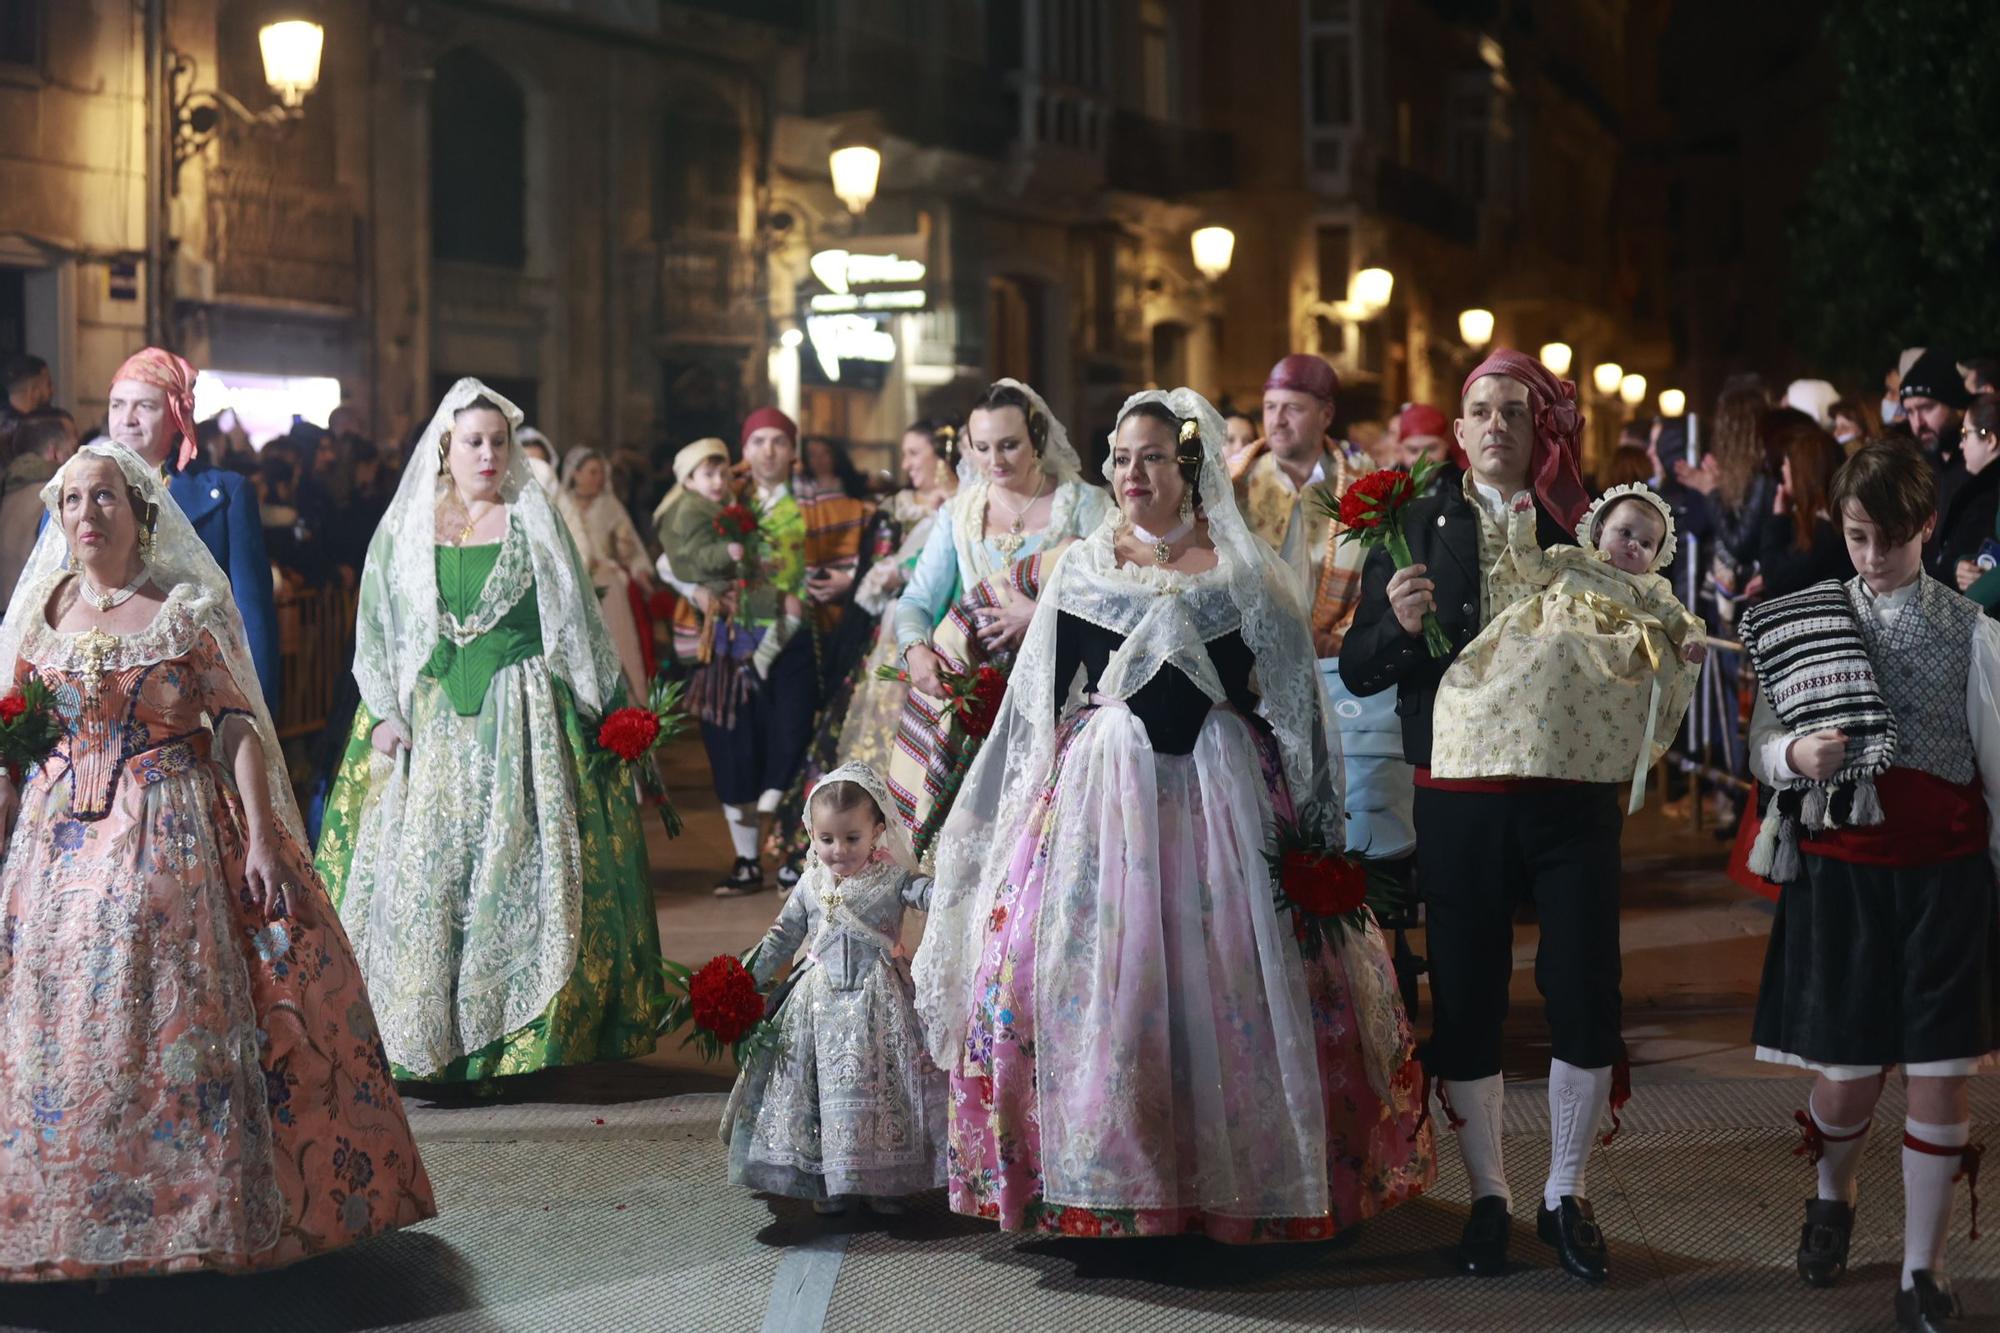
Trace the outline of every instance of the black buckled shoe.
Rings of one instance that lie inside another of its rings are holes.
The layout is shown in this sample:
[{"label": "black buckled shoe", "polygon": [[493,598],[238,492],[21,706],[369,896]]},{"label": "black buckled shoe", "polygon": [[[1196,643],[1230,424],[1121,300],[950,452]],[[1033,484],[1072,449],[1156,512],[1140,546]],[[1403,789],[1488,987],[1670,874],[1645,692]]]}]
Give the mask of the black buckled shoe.
[{"label": "black buckled shoe", "polygon": [[1564,1194],[1555,1210],[1543,1207],[1538,1212],[1537,1230],[1540,1238],[1554,1246],[1561,1265],[1574,1276],[1592,1283],[1602,1283],[1607,1277],[1607,1253],[1602,1233],[1595,1223],[1590,1201]]},{"label": "black buckled shoe", "polygon": [[1898,1327],[1920,1333],[1940,1333],[1958,1324],[1962,1311],[1949,1287],[1941,1285],[1930,1270],[1916,1270],[1912,1273],[1913,1287],[1909,1290],[1899,1290],[1894,1301]]},{"label": "black buckled shoe", "polygon": [[1807,1285],[1820,1288],[1832,1287],[1846,1273],[1854,1215],[1854,1208],[1843,1201],[1814,1198],[1807,1201],[1805,1222],[1797,1255],[1797,1272]]},{"label": "black buckled shoe", "polygon": [[775,878],[780,891],[789,893],[800,882],[803,872],[800,862],[786,862],[777,869]]},{"label": "black buckled shoe", "polygon": [[755,858],[738,858],[729,874],[716,885],[713,892],[716,897],[732,897],[745,896],[759,892],[764,888],[764,878],[760,863]]},{"label": "black buckled shoe", "polygon": [[1455,1253],[1455,1260],[1461,1274],[1478,1277],[1500,1277],[1507,1273],[1507,1251],[1511,1228],[1511,1218],[1507,1200],[1500,1196],[1484,1196],[1474,1201]]}]

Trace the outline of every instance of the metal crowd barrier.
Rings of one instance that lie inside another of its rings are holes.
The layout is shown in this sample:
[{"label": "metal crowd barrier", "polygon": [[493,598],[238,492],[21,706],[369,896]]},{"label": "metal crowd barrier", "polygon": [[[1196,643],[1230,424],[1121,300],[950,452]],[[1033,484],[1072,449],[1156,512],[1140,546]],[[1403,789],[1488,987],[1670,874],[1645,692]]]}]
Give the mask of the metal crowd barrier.
[{"label": "metal crowd barrier", "polygon": [[316,736],[326,724],[339,678],[349,660],[358,606],[358,590],[337,584],[305,591],[278,604],[281,692],[274,719],[281,741]]}]

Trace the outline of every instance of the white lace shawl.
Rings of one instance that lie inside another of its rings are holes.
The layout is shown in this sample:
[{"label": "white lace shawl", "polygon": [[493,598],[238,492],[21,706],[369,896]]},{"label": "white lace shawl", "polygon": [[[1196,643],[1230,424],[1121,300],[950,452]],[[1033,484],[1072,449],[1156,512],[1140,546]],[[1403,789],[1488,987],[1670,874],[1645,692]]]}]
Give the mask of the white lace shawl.
[{"label": "white lace shawl", "polygon": [[1214,407],[1191,389],[1137,393],[1125,402],[1120,421],[1142,402],[1160,402],[1180,418],[1199,422],[1203,455],[1199,490],[1218,561],[1216,570],[1195,576],[1120,567],[1114,545],[1122,519],[1116,510],[1066,554],[1046,586],[1016,662],[998,719],[969,770],[939,837],[930,918],[913,966],[917,1003],[933,1058],[948,1068],[971,1013],[971,984],[985,924],[1030,811],[1055,757],[1056,716],[1075,684],[1054,679],[1057,616],[1062,609],[1127,636],[1096,685],[1098,694],[1129,699],[1165,665],[1172,665],[1218,702],[1224,697],[1205,642],[1238,628],[1253,655],[1259,715],[1272,727],[1292,796],[1302,812],[1310,803],[1324,822],[1320,833],[1336,848],[1344,843],[1340,756],[1330,748],[1326,704],[1297,575],[1251,532],[1236,507],[1225,464],[1225,429]]},{"label": "white lace shawl", "polygon": [[10,685],[25,651],[33,664],[80,670],[84,664],[75,658],[74,637],[46,633],[46,609],[56,587],[74,568],[57,513],[64,476],[79,458],[108,458],[119,466],[127,481],[156,511],[152,548],[145,561],[150,582],[167,596],[153,623],[143,630],[119,637],[119,645],[99,664],[108,671],[175,658],[192,650],[202,632],[214,638],[236,691],[249,703],[274,811],[300,847],[307,844],[279,740],[248,650],[245,629],[229,581],[170,494],[158,470],[119,444],[105,442],[86,445],[45,484],[40,495],[49,515],[0,624],[0,667]]},{"label": "white lace shawl", "polygon": [[[457,414],[481,396],[496,405],[509,424],[509,448],[500,492],[509,516],[509,542],[524,541],[538,603],[544,655],[552,673],[566,682],[585,715],[600,715],[617,695],[622,675],[587,569],[554,505],[533,479],[517,441],[523,417],[517,407],[477,379],[461,379],[447,393],[405,467],[402,484],[370,543],[362,576],[362,596],[353,669],[362,699],[375,718],[397,722],[407,734],[414,683],[435,649],[444,620],[436,578],[436,514],[438,501],[449,481],[439,470],[439,446]],[[527,586],[499,578],[497,568],[481,595],[482,612],[505,611]]]},{"label": "white lace shawl", "polygon": [[[1047,422],[1047,433],[1040,459],[1045,473],[1059,483],[1080,479],[1082,475],[1081,459],[1070,440],[1066,429],[1050,410],[1047,403],[1034,388],[1014,378],[1002,378],[994,383],[994,388],[1007,387],[1020,391]],[[976,481],[983,487],[986,480],[967,441],[961,440],[957,469],[963,495],[966,485]]]}]

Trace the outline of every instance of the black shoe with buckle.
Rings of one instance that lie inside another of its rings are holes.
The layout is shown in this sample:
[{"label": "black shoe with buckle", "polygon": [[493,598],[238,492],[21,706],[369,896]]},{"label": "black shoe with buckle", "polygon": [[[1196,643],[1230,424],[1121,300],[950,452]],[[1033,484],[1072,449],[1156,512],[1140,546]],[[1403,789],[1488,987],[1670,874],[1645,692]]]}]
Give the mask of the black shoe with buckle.
[{"label": "black shoe with buckle", "polygon": [[1847,1267],[1855,1209],[1844,1201],[1814,1198],[1807,1201],[1805,1222],[1797,1255],[1797,1272],[1807,1285],[1819,1288],[1831,1287],[1844,1276]]},{"label": "black shoe with buckle", "polygon": [[1474,1201],[1454,1255],[1459,1271],[1465,1275],[1479,1277],[1500,1277],[1507,1273],[1507,1251],[1511,1228],[1508,1201],[1500,1196],[1484,1196]]},{"label": "black shoe with buckle", "polygon": [[755,858],[738,858],[729,874],[717,884],[713,892],[716,897],[730,897],[745,896],[759,892],[764,888],[764,879],[760,863]]},{"label": "black shoe with buckle", "polygon": [[1538,1214],[1538,1235],[1555,1248],[1560,1264],[1574,1276],[1592,1283],[1604,1282],[1607,1275],[1607,1253],[1602,1233],[1595,1223],[1590,1201],[1565,1194],[1554,1209],[1543,1207]]},{"label": "black shoe with buckle", "polygon": [[1948,1286],[1942,1284],[1930,1270],[1915,1270],[1912,1274],[1912,1289],[1898,1291],[1895,1300],[1896,1319],[1900,1328],[1925,1333],[1938,1333],[1958,1324],[1962,1310]]},{"label": "black shoe with buckle", "polygon": [[796,886],[802,877],[802,868],[799,862],[793,861],[780,866],[775,877],[780,891],[788,892]]}]

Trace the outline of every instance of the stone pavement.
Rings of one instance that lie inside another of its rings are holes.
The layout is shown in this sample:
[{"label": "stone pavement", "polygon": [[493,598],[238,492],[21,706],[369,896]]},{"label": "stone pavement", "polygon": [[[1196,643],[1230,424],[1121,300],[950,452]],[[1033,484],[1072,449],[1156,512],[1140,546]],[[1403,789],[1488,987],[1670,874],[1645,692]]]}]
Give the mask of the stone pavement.
[{"label": "stone pavement", "polygon": [[[497,1100],[409,1101],[443,1211],[432,1223],[278,1273],[233,1279],[203,1276],[0,1290],[0,1327],[45,1330],[700,1330],[791,1330],[1324,1329],[1840,1330],[1886,1326],[1901,1248],[1897,1135],[1880,1132],[1866,1155],[1853,1275],[1831,1293],[1804,1289],[1790,1270],[1810,1169],[1791,1153],[1804,1080],[1751,1062],[1745,1039],[1770,912],[1720,877],[1720,843],[1649,811],[1628,826],[1625,925],[1626,999],[1637,1092],[1616,1142],[1593,1157],[1591,1191],[1612,1249],[1613,1281],[1593,1290],[1564,1275],[1531,1230],[1546,1154],[1545,1049],[1532,977],[1534,927],[1522,925],[1508,1047],[1507,1147],[1517,1218],[1512,1276],[1484,1283],[1452,1276],[1445,1256],[1462,1220],[1467,1191],[1455,1151],[1444,1145],[1437,1191],[1326,1244],[1235,1250],[1198,1240],[1111,1242],[1011,1238],[949,1213],[934,1195],[901,1218],[818,1219],[803,1205],[731,1189],[714,1129],[729,1079],[674,1048],[640,1061],[510,1079]],[[751,944],[778,909],[776,894],[718,902],[706,890],[729,857],[698,753],[677,753],[672,782],[691,824],[685,840],[653,848],[663,936],[669,955],[692,962]],[[1955,1281],[1972,1310],[2000,1312],[2000,1255],[1992,1241],[1969,1245],[1962,1197],[1952,1252]],[[2000,1120],[2000,1082],[1976,1091],[1977,1139]],[[1900,1122],[1900,1096],[1893,1088],[1880,1113],[1885,1127]]]}]

